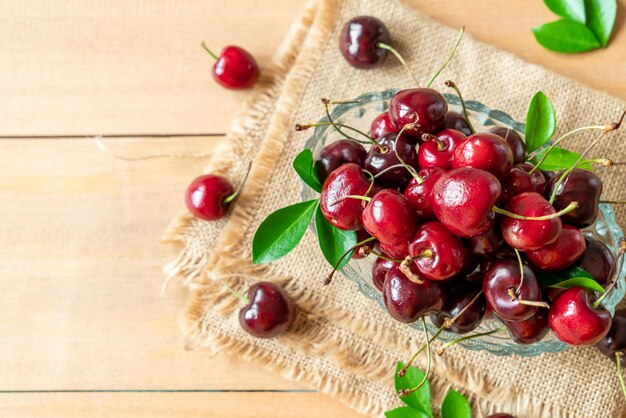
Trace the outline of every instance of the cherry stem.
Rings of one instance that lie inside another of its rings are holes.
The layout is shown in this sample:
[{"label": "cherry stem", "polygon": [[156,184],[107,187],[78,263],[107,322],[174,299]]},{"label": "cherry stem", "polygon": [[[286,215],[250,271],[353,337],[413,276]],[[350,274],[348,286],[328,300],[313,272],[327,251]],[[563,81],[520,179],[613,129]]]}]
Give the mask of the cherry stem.
[{"label": "cherry stem", "polygon": [[516,301],[523,305],[537,307],[550,308],[550,306],[547,302],[543,301],[536,301],[520,299],[518,296],[520,292],[513,288],[509,288],[511,289],[508,289],[507,294],[511,297],[512,301]]},{"label": "cherry stem", "polygon": [[[355,140],[340,129],[339,124],[335,123],[332,118],[329,109],[329,104],[350,103],[353,102],[345,102],[333,101],[322,97],[321,101],[324,106],[326,115],[330,123],[330,125],[334,127],[336,131],[340,133],[343,136],[348,139]],[[354,131],[359,133],[368,139],[371,143],[375,145],[379,148],[380,152],[384,153],[388,152],[387,147],[381,144],[375,139],[366,134],[365,133],[354,128],[348,128]],[[347,128],[347,126],[343,125]]]},{"label": "cherry stem", "polygon": [[224,282],[222,282],[222,283],[226,288],[229,292],[235,296],[245,304],[249,304],[250,303],[249,299],[238,292],[236,291],[226,283]]},{"label": "cherry stem", "polygon": [[370,202],[371,198],[367,196],[355,195],[347,195],[340,198],[339,198],[330,204],[329,206],[333,206],[338,203],[349,198],[352,199],[356,199],[361,200],[366,202]]},{"label": "cherry stem", "polygon": [[615,355],[616,360],[617,372],[618,377],[622,391],[626,399],[626,385],[621,368],[621,359],[623,358],[624,354],[621,352],[616,352]]},{"label": "cherry stem", "polygon": [[522,216],[494,206],[491,208],[494,212],[510,217],[514,219],[523,220],[540,221],[549,220],[566,214],[574,210],[578,207],[579,203],[574,201],[570,203],[567,207],[553,214],[533,217]]},{"label": "cherry stem", "polygon": [[524,282],[524,271],[522,259],[520,254],[518,250],[514,249],[519,265],[520,271],[520,282],[515,292],[517,294],[521,293],[520,292]]},{"label": "cherry stem", "polygon": [[458,338],[447,343],[436,351],[439,356],[443,355],[448,348],[454,345],[467,340],[476,338],[490,335],[501,332],[507,329],[505,325],[490,331],[479,333],[469,335]]},{"label": "cherry stem", "polygon": [[424,283],[422,279],[411,271],[410,266],[413,260],[413,259],[409,254],[400,264],[399,270],[410,280],[415,283],[419,284],[423,284]]},{"label": "cherry stem", "polygon": [[208,47],[204,41],[201,44],[202,48],[212,57],[217,61],[219,59],[218,56],[213,53]]},{"label": "cherry stem", "polygon": [[[605,292],[593,303],[592,308],[597,309],[605,298],[608,296],[615,287],[618,282],[617,277],[613,278],[611,277],[613,276],[618,262],[623,259],[623,256],[626,252],[626,238],[622,237],[618,243],[617,255],[611,266],[607,277],[612,279],[611,283],[605,288]],[[623,268],[621,263],[619,271]]]},{"label": "cherry stem", "polygon": [[476,133],[476,131],[471,123],[464,100],[458,87],[453,81],[449,80],[448,79],[445,83],[446,86],[454,89],[457,94],[459,98],[461,103],[462,109],[465,119],[472,134]]},{"label": "cherry stem", "polygon": [[465,27],[462,27],[459,32],[456,42],[451,52],[446,60],[443,64],[436,72],[428,83],[426,87],[430,88],[432,84],[439,75],[443,69],[447,66],[453,57],[462,39],[464,32]]},{"label": "cherry stem", "polygon": [[330,274],[325,278],[324,283],[325,286],[330,284],[332,280],[334,273],[338,270],[339,266],[344,259],[344,258],[353,253],[356,248],[374,240],[375,240],[375,237],[371,237],[359,242],[354,246],[344,253],[334,266]]},{"label": "cherry stem", "polygon": [[419,127],[417,123],[410,123],[404,125],[400,131],[396,136],[396,140],[394,148],[394,153],[396,157],[400,162],[401,164],[411,175],[420,184],[425,180],[420,177],[414,168],[406,163],[400,156],[398,153],[398,148],[397,143],[403,133],[406,129]]},{"label": "cherry stem", "polygon": [[424,141],[432,141],[436,143],[437,145],[438,151],[442,151],[446,149],[446,145],[438,138],[434,135],[426,133],[422,135],[421,139]]},{"label": "cherry stem", "polygon": [[[362,131],[355,128],[351,126],[336,122],[331,121],[329,122],[320,122],[308,124],[296,124],[293,128],[297,131],[304,131],[312,127],[325,126],[334,126],[351,130],[365,137],[368,140],[364,143],[372,143],[372,138],[368,135]],[[348,138],[360,142],[364,141],[359,141],[354,138],[350,137]]]},{"label": "cherry stem", "polygon": [[418,83],[417,79],[400,53],[394,48],[386,43],[379,42],[375,45],[379,48],[384,49],[392,53],[400,62],[411,76],[416,86],[419,86],[419,81]]},{"label": "cherry stem", "polygon": [[599,203],[610,204],[626,204],[626,200],[600,200]]},{"label": "cherry stem", "polygon": [[[424,318],[425,317],[421,317],[422,325],[423,330],[426,337],[427,355],[427,368],[423,378],[416,386],[410,389],[402,389],[398,391],[398,396],[403,397],[410,395],[418,390],[426,383],[429,376],[431,370],[432,354],[430,346],[430,341],[428,337],[426,322]],[[405,372],[401,375],[398,373],[401,378],[406,372],[405,367],[401,370],[405,370]]]},{"label": "cherry stem", "polygon": [[362,170],[363,172],[367,174],[370,178],[370,183],[368,188],[365,194],[365,196],[368,196],[372,189],[375,183],[375,177],[370,171],[363,169]]},{"label": "cherry stem", "polygon": [[403,261],[402,260],[390,258],[383,254],[376,251],[370,247],[368,246],[364,246],[360,248],[364,251],[360,251],[362,255],[366,256],[370,254],[372,254],[379,258],[383,259],[384,260],[396,263],[400,263]]},{"label": "cherry stem", "polygon": [[223,200],[223,203],[230,203],[236,199],[239,195],[249,175],[251,168],[252,162],[250,162],[247,169],[246,173],[241,183],[238,188],[234,193],[227,197]]}]

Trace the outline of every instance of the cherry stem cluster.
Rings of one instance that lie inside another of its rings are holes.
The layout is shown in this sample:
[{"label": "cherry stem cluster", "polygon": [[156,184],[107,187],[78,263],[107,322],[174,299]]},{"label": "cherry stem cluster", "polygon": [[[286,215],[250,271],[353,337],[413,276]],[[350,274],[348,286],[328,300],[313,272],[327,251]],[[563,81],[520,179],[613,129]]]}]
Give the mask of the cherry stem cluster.
[{"label": "cherry stem cluster", "polygon": [[456,84],[452,81],[448,79],[445,83],[446,86],[451,88],[454,89],[458,96],[460,100],[464,117],[472,134],[476,133],[476,131],[473,127],[470,120],[464,100],[459,89]]}]

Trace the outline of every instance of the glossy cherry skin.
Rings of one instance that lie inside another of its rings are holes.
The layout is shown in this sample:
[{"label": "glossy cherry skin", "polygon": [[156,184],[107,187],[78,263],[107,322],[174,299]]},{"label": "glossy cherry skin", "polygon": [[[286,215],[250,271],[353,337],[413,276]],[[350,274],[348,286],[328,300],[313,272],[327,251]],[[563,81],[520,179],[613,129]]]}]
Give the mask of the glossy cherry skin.
[{"label": "glossy cherry skin", "polygon": [[514,165],[502,182],[504,198],[505,202],[509,200],[513,197],[524,192],[535,192],[543,195],[545,191],[547,183],[545,178],[540,169],[531,174],[529,173],[534,167],[533,165],[526,163]]},{"label": "glossy cherry skin", "polygon": [[[483,289],[488,304],[497,315],[501,318],[510,321],[523,321],[535,314],[538,308],[520,303],[519,299],[529,301],[541,301],[541,291],[536,277],[534,273],[527,265],[523,264],[524,272],[524,281],[518,294],[517,289],[520,283],[521,273],[518,261],[513,259],[504,259],[492,263],[488,270],[483,273]],[[516,299],[512,298],[508,293],[511,288],[515,293]]]},{"label": "glossy cherry skin", "polygon": [[468,123],[464,116],[457,112],[448,111],[445,119],[443,129],[452,129],[460,131],[467,136],[472,134]]},{"label": "glossy cherry skin", "polygon": [[370,235],[374,236],[382,243],[393,245],[405,244],[411,237],[416,228],[417,218],[408,201],[403,195],[392,189],[384,189],[376,194],[367,205],[362,214],[362,219],[363,225]]},{"label": "glossy cherry skin", "polygon": [[408,135],[420,138],[424,133],[433,134],[442,130],[444,125],[447,112],[447,105],[444,98],[438,91],[428,88],[414,88],[400,91],[393,96],[390,102],[389,113],[392,121],[397,129],[401,129],[408,124],[417,123],[420,127],[407,128],[404,132]]},{"label": "glossy cherry skin", "polygon": [[573,287],[559,294],[552,302],[549,312],[549,324],[552,331],[558,339],[568,344],[575,346],[596,344],[609,332],[612,322],[611,313],[602,306],[594,309],[592,305],[594,296],[589,290],[581,287]]},{"label": "glossy cherry skin", "polygon": [[438,178],[444,173],[444,170],[436,167],[431,168],[425,168],[418,171],[417,173],[421,180],[421,181],[413,177],[404,191],[404,195],[420,218],[426,220],[432,220],[436,219],[432,206],[433,198],[433,187]]},{"label": "glossy cherry skin", "polygon": [[387,49],[379,48],[378,43],[389,44],[390,40],[389,32],[385,25],[377,18],[369,16],[359,16],[353,18],[346,22],[341,32],[339,42],[340,49],[344,57],[349,64],[356,68],[363,69],[372,68],[383,63],[388,53]]},{"label": "glossy cherry skin", "polygon": [[409,243],[409,254],[413,257],[417,257],[429,249],[432,253],[431,257],[414,258],[413,263],[417,268],[419,275],[431,280],[439,281],[448,279],[455,276],[461,272],[467,259],[467,251],[460,239],[453,234],[442,224],[436,221],[432,221],[423,224],[418,227]]},{"label": "glossy cherry skin", "polygon": [[[352,198],[347,198],[340,201],[337,200],[349,195],[365,196],[370,187],[370,182],[365,176],[361,167],[353,163],[349,163],[341,166],[331,173],[324,183],[320,197],[320,207],[323,215],[329,222],[338,228],[344,230],[359,230],[363,228],[362,219],[362,215],[364,208],[364,201]],[[375,194],[375,189],[370,192]]]},{"label": "glossy cherry skin", "polygon": [[217,220],[225,215],[230,204],[223,201],[234,193],[234,189],[228,181],[222,177],[210,174],[198,177],[191,182],[186,191],[185,196],[185,202],[188,209],[192,214],[198,218],[205,220]]},{"label": "glossy cherry skin", "polygon": [[393,245],[380,242],[379,244],[381,251],[389,257],[398,260],[402,260],[406,258],[409,254],[408,241],[407,241],[394,245]]},{"label": "glossy cherry skin", "polygon": [[[512,247],[521,251],[533,251],[538,250],[547,245],[554,243],[558,238],[562,228],[562,223],[559,217],[541,221],[535,220],[521,220],[506,216],[502,216],[500,221],[501,225],[501,230],[504,240]],[[513,197],[506,205],[506,210],[515,214],[530,217],[535,217],[556,214],[554,207],[542,196],[534,192],[526,192]]]},{"label": "glossy cherry skin", "polygon": [[491,210],[501,195],[501,187],[497,178],[488,172],[470,167],[464,167],[451,170],[444,173],[438,178],[433,187],[433,210],[438,220],[451,232],[461,237],[470,238],[481,234],[487,231],[493,226],[495,219],[495,213]]},{"label": "glossy cherry skin", "polygon": [[[615,361],[615,353],[621,352],[621,353],[626,354],[626,309],[620,309],[615,312],[609,332],[595,345],[601,353]],[[622,367],[626,366],[626,358],[622,356],[621,361]]]},{"label": "glossy cherry skin", "polygon": [[349,163],[353,163],[362,166],[366,156],[367,152],[361,144],[353,140],[343,139],[326,145],[321,151],[314,163],[315,170],[320,182],[324,182],[330,173],[342,165]]},{"label": "glossy cherry skin", "polygon": [[586,248],[581,258],[576,264],[581,268],[588,272],[597,282],[603,285],[608,283],[609,275],[612,263],[614,262],[614,258],[609,248],[602,242],[590,237],[586,237]]},{"label": "glossy cherry skin", "polygon": [[548,308],[539,308],[536,313],[526,320],[520,321],[511,321],[501,320],[508,328],[511,337],[517,344],[531,344],[542,340],[547,334],[549,330],[548,317]]},{"label": "glossy cherry skin", "polygon": [[454,168],[465,167],[471,167],[484,170],[493,174],[498,178],[503,178],[511,170],[513,163],[513,155],[510,147],[502,138],[494,134],[486,133],[478,133],[468,137],[465,141],[455,147],[452,157],[452,165]]},{"label": "glossy cherry skin", "polygon": [[[481,287],[480,283],[473,283],[463,281],[446,286],[445,293],[445,303],[441,310],[430,317],[431,321],[435,326],[439,327],[443,326],[445,320],[453,317],[459,314],[473,299],[480,291]],[[474,330],[481,322],[484,316],[486,305],[484,295],[480,295],[467,310],[456,319],[452,326],[446,330],[459,334],[463,334]]]},{"label": "glossy cherry skin", "polygon": [[219,84],[226,88],[235,90],[248,88],[252,87],[258,78],[259,74],[258,66],[254,58],[248,52],[241,48],[236,46],[227,46],[222,51],[213,67],[213,77]]},{"label": "glossy cherry skin", "polygon": [[584,237],[578,228],[564,224],[558,237],[554,243],[546,245],[538,250],[526,252],[527,259],[533,266],[541,270],[550,271],[558,271],[566,268],[574,264],[582,255],[586,249],[586,245]]},{"label": "glossy cherry skin", "polygon": [[295,317],[295,307],[293,302],[287,293],[281,287],[269,282],[258,282],[250,287],[247,295],[249,302],[246,306],[241,309],[239,313],[239,320],[240,324],[244,330],[255,337],[264,338],[269,338],[277,336],[287,331],[293,322]]},{"label": "glossy cherry skin", "polygon": [[[444,301],[444,292],[438,283],[428,280],[424,280],[422,284],[418,284],[408,279],[400,270],[399,265],[396,264],[388,270],[384,284],[383,291],[383,300],[386,307],[391,316],[398,321],[406,323],[413,322],[421,317],[438,311],[443,307]],[[411,269],[414,274],[418,275],[417,269],[411,264]]]},{"label": "glossy cherry skin", "polygon": [[520,136],[516,131],[511,129],[507,127],[502,127],[500,126],[492,128],[489,132],[499,136],[505,140],[509,145],[513,154],[513,164],[520,164],[525,162],[526,156],[526,149],[524,140]]},{"label": "glossy cherry skin", "polygon": [[438,167],[446,170],[452,168],[452,155],[455,148],[467,138],[465,134],[457,130],[447,129],[440,132],[435,135],[438,141],[432,140],[427,140],[420,145],[418,152],[418,163],[420,168]]},{"label": "glossy cherry skin", "polygon": [[[382,152],[378,146],[373,145],[368,152],[364,161],[364,168],[368,171],[375,175],[389,167],[402,163],[396,156],[396,150],[399,157],[407,164],[417,170],[418,165],[417,160],[417,152],[410,139],[404,135],[399,136],[395,133],[389,133],[378,139],[379,144],[387,148]],[[408,170],[401,166],[384,173],[375,179],[377,182],[385,187],[400,188],[406,186],[412,177]]]},{"label": "glossy cherry skin", "polygon": [[[569,176],[559,187],[553,204],[557,211],[565,208],[572,202],[578,202],[579,206],[574,210],[568,213],[562,217],[563,222],[582,228],[588,227],[594,223],[597,218],[599,207],[599,203],[603,187],[602,181],[597,175],[592,172],[580,169],[574,169]],[[558,172],[556,176],[549,181],[545,196],[550,197],[562,173]]]},{"label": "glossy cherry skin", "polygon": [[[360,251],[365,245],[369,248],[373,248],[377,242],[375,240],[367,243],[363,245],[358,246],[355,250],[352,256],[353,259],[360,259],[364,258],[369,254],[364,254]],[[357,243],[365,240],[371,237],[369,233],[364,229],[356,231],[357,237]]]},{"label": "glossy cherry skin", "polygon": [[494,225],[491,229],[480,235],[467,239],[468,248],[471,253],[479,257],[485,257],[496,253],[502,246],[504,242],[498,225]]},{"label": "glossy cherry skin", "polygon": [[396,263],[381,258],[377,258],[372,267],[371,273],[373,282],[376,288],[382,292],[387,273]]},{"label": "glossy cherry skin", "polygon": [[389,113],[386,111],[377,116],[372,122],[370,127],[370,131],[371,135],[375,138],[379,138],[387,134],[392,133],[396,133],[400,131],[395,127],[390,118]]}]

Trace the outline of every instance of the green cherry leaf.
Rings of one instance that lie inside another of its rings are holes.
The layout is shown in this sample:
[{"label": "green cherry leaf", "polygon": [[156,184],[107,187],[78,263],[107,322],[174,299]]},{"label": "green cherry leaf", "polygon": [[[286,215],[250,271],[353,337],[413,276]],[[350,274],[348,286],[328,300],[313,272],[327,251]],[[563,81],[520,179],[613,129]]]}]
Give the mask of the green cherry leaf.
[{"label": "green cherry leaf", "polygon": [[562,17],[585,24],[586,20],[585,4],[584,0],[544,0],[544,2],[552,12]]},{"label": "green cherry leaf", "polygon": [[442,418],[471,418],[472,416],[471,406],[467,400],[463,395],[456,391],[451,389],[448,392],[445,397],[441,407],[441,412]]},{"label": "green cherry leaf", "polygon": [[[574,165],[581,155],[578,153],[556,146],[550,152],[541,164],[540,168],[544,170],[555,171],[568,169]],[[535,165],[541,160],[548,150],[548,147],[537,154],[532,160]],[[578,166],[578,168],[592,171],[593,169],[592,165],[587,162],[582,162]]]},{"label": "green cherry leaf", "polygon": [[318,237],[318,241],[323,254],[330,265],[334,267],[338,264],[337,269],[341,269],[350,260],[352,253],[345,257],[339,262],[342,256],[357,244],[357,236],[355,231],[344,231],[337,228],[330,223],[323,215],[320,206],[317,207],[315,220]]},{"label": "green cherry leaf", "polygon": [[587,288],[604,294],[604,290],[602,287],[588,272],[581,268],[576,266],[573,266],[557,272],[538,271],[537,274],[540,285],[544,287],[563,288],[567,289],[572,287],[579,286]]},{"label": "green cherry leaf", "polygon": [[386,411],[384,414],[386,418],[428,418],[428,416],[422,412],[418,410],[412,408],[408,406],[404,406],[392,410]]},{"label": "green cherry leaf", "polygon": [[[426,383],[418,390],[407,396],[399,398],[407,405],[423,413],[428,417],[433,417],[431,405],[431,397],[430,384],[427,380]],[[403,377],[399,377],[398,373],[405,365],[401,362],[398,361],[394,377],[396,393],[397,392],[402,389],[409,389],[418,385],[423,379],[425,375],[422,371],[412,366],[408,368],[407,372]]]},{"label": "green cherry leaf", "polygon": [[314,163],[312,151],[309,149],[304,149],[301,153],[297,155],[293,162],[293,167],[301,179],[310,187],[317,192],[321,192],[322,187],[314,169]]},{"label": "green cherry leaf", "polygon": [[581,23],[566,19],[562,19],[557,21],[549,23],[533,28],[532,31],[538,43],[550,50],[565,53],[574,53],[583,52],[599,48],[601,45],[592,32],[588,27]]},{"label": "green cherry leaf", "polygon": [[529,106],[526,119],[525,138],[527,152],[531,152],[539,148],[547,142],[554,134],[556,127],[556,115],[552,104],[550,100],[541,90],[534,95]]},{"label": "green cherry leaf", "polygon": [[571,279],[570,279],[554,284],[548,287],[567,289],[574,287],[583,287],[597,292],[604,293],[605,291],[603,287],[597,282],[593,279],[588,278],[584,277],[576,277]]},{"label": "green cherry leaf", "polygon": [[617,8],[616,0],[585,0],[587,20],[587,25],[601,44],[603,46],[607,45],[612,32],[616,16]]},{"label": "green cherry leaf", "polygon": [[301,240],[305,233],[307,228],[310,223],[314,212],[319,202],[317,198],[309,201],[303,202],[279,209],[271,214],[261,223],[254,236],[252,244],[252,260],[254,264],[258,264],[267,263],[278,259],[284,256],[293,250]]}]

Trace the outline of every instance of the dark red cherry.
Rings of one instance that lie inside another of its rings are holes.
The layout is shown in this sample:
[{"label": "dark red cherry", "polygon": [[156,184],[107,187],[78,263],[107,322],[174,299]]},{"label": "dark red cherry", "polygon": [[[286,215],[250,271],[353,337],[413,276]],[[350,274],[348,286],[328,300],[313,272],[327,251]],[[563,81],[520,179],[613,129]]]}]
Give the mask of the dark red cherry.
[{"label": "dark red cherry", "polygon": [[576,346],[597,344],[609,331],[612,323],[611,313],[602,306],[595,309],[592,305],[595,296],[587,289],[580,287],[573,287],[559,294],[552,302],[549,313],[549,324],[552,331],[558,339],[568,344]]},{"label": "dark red cherry", "polygon": [[506,325],[513,340],[514,341],[519,344],[531,344],[542,340],[547,334],[549,330],[548,319],[548,308],[539,308],[536,313],[526,320],[520,321],[511,321],[501,320]]},{"label": "dark red cherry", "polygon": [[504,198],[505,202],[509,200],[513,197],[524,192],[535,192],[543,195],[546,188],[546,180],[540,169],[531,174],[530,171],[535,167],[531,164],[527,163],[523,163],[514,166],[505,177],[502,183]]},{"label": "dark red cherry", "polygon": [[407,199],[419,217],[426,220],[432,220],[436,219],[432,206],[433,198],[433,187],[438,178],[444,173],[444,170],[436,167],[418,170],[417,174],[420,179],[412,178],[405,190],[404,195]]},{"label": "dark red cherry", "polygon": [[448,111],[444,123],[444,129],[454,129],[462,132],[467,136],[471,135],[472,133],[468,123],[464,116],[459,113],[451,111]]},{"label": "dark red cherry", "polygon": [[[528,319],[537,311],[538,307],[523,304],[522,301],[540,302],[542,300],[540,288],[536,277],[534,273],[528,266],[524,264],[524,280],[522,286],[518,289],[520,282],[521,274],[518,261],[513,259],[504,259],[492,263],[488,270],[483,274],[483,289],[488,304],[500,318],[511,321],[520,321]],[[513,291],[513,296],[508,292]]]},{"label": "dark red cherry", "polygon": [[[467,251],[460,239],[450,232],[441,222],[432,221],[423,224],[418,227],[409,243],[409,254],[414,258],[413,263],[417,268],[419,275],[431,280],[446,280],[460,273],[462,270],[467,259]],[[432,254],[426,257],[419,257],[429,250]]]},{"label": "dark red cherry", "polygon": [[613,255],[608,247],[602,242],[591,237],[586,237],[586,248],[581,258],[577,263],[577,266],[585,270],[599,283],[603,285],[607,284],[611,267],[614,261]]},{"label": "dark red cherry", "polygon": [[400,131],[392,124],[388,111],[385,111],[376,117],[371,124],[370,129],[371,135],[375,138],[379,138],[389,133],[396,133]]},{"label": "dark red cherry", "polygon": [[[375,175],[392,166],[402,164],[396,155],[396,149],[398,155],[403,162],[416,169],[418,168],[417,158],[417,152],[410,139],[404,135],[399,136],[395,133],[389,133],[378,139],[379,144],[385,148],[381,151],[380,147],[373,145],[368,152],[364,162],[364,168]],[[402,188],[406,186],[412,177],[410,173],[406,168],[400,166],[389,170],[377,177],[376,182],[386,187],[396,188]]]},{"label": "dark red cherry", "polygon": [[[620,309],[615,312],[610,329],[606,335],[595,345],[601,353],[615,361],[615,354],[619,352],[625,354],[626,354],[626,309]],[[622,356],[621,361],[622,367],[626,366],[626,358]]]},{"label": "dark red cherry", "polygon": [[498,178],[503,178],[511,170],[513,163],[513,155],[510,147],[502,138],[494,134],[486,133],[478,133],[468,137],[465,141],[455,147],[452,157],[452,165],[454,168],[465,167],[471,167],[484,170],[493,174]]},{"label": "dark red cherry", "polygon": [[388,54],[387,50],[379,47],[379,43],[389,44],[390,40],[389,32],[385,25],[377,18],[369,16],[357,16],[346,22],[341,32],[339,42],[340,49],[344,57],[349,64],[356,68],[363,69],[375,67],[383,62]]},{"label": "dark red cherry", "polygon": [[516,131],[507,127],[499,126],[491,129],[489,132],[497,135],[504,139],[509,145],[511,149],[513,154],[514,164],[519,164],[524,162],[526,158],[526,149],[524,140],[520,136]]},{"label": "dark red cherry", "polygon": [[204,49],[217,60],[213,67],[213,77],[219,84],[226,88],[235,90],[248,88],[252,87],[258,78],[259,74],[258,66],[254,58],[248,52],[241,48],[236,46],[228,46],[223,49],[219,57],[214,54],[203,44]]},{"label": "dark red cherry", "polygon": [[373,282],[377,289],[382,292],[387,272],[397,263],[380,258],[377,258],[372,267],[371,273]]},{"label": "dark red cherry", "polygon": [[[459,334],[463,334],[471,331],[480,325],[484,315],[486,307],[486,302],[483,294],[474,301],[473,300],[481,290],[481,283],[463,282],[452,283],[445,288],[445,303],[441,310],[430,317],[431,321],[435,326],[440,327],[444,325],[444,321],[454,317],[460,313],[463,309],[467,308],[455,321],[451,327],[446,330]],[[468,307],[471,302],[472,304]]]},{"label": "dark red cherry", "polygon": [[342,165],[349,163],[353,163],[362,166],[366,156],[367,152],[361,144],[353,140],[343,139],[329,144],[324,147],[316,159],[314,165],[316,172],[320,182],[324,182],[330,173]]},{"label": "dark red cherry", "polygon": [[[559,217],[541,221],[535,220],[523,220],[517,219],[507,216],[502,216],[501,221],[501,230],[504,240],[512,247],[521,251],[533,251],[538,250],[547,245],[554,243],[558,238],[562,228],[562,223]],[[506,205],[506,210],[515,214],[528,217],[535,217],[552,215],[556,212],[553,206],[542,196],[534,192],[525,192],[512,198]]]},{"label": "dark red cherry", "polygon": [[496,413],[488,416],[485,418],[517,418],[512,415],[507,413]]},{"label": "dark red cherry", "polygon": [[446,170],[452,168],[452,155],[455,148],[467,138],[465,134],[457,130],[447,129],[436,134],[429,140],[425,140],[420,146],[418,152],[418,163],[420,168],[438,167]]},{"label": "dark red cherry", "polygon": [[417,217],[405,197],[397,191],[390,189],[384,189],[376,194],[367,205],[362,214],[362,220],[364,228],[373,236],[382,243],[393,245],[397,245],[405,243],[410,239],[415,229],[417,221]]},{"label": "dark red cherry", "polygon": [[504,241],[500,232],[499,224],[493,227],[484,233],[474,237],[467,239],[468,248],[472,254],[481,257],[489,256],[496,253],[503,245]]},{"label": "dark red cherry", "polygon": [[433,210],[438,220],[449,230],[458,236],[467,238],[479,235],[487,231],[493,226],[495,219],[495,214],[492,210],[494,204],[501,196],[501,187],[497,178],[488,172],[470,167],[464,167],[451,170],[444,173],[438,178],[433,187]]},{"label": "dark red cherry", "polygon": [[293,322],[295,317],[295,307],[289,295],[280,287],[270,282],[257,282],[249,288],[247,296],[249,301],[248,305],[242,308],[239,313],[239,321],[243,329],[253,336],[264,338],[269,338],[277,336],[287,331]]},{"label": "dark red cherry", "polygon": [[526,252],[527,260],[534,266],[541,270],[552,271],[558,271],[566,268],[572,265],[581,257],[585,250],[586,246],[585,240],[581,232],[578,228],[564,224],[556,241],[551,244],[546,245],[538,250]]},{"label": "dark red cherry", "polygon": [[192,214],[198,218],[205,220],[215,220],[224,216],[228,209],[230,202],[224,201],[234,193],[234,189],[228,181],[222,177],[210,174],[198,177],[191,182],[186,191],[185,196],[185,202],[188,209]]},{"label": "dark red cherry", "polygon": [[393,245],[380,242],[379,245],[381,251],[389,257],[398,260],[402,260],[406,258],[409,254],[408,245],[408,241],[407,241],[394,245]]},{"label": "dark red cherry", "polygon": [[[344,198],[347,196],[365,196],[370,187],[370,180],[366,178],[361,167],[353,163],[349,163],[341,166],[331,173],[324,183],[320,197],[320,207],[323,215],[329,222],[338,228],[344,230],[359,230],[363,228],[362,220],[361,216],[364,209],[364,201],[352,198]],[[371,194],[377,191],[372,189]]]},{"label": "dark red cherry", "polygon": [[[599,203],[603,188],[603,184],[600,178],[592,172],[580,169],[574,169],[569,176],[559,187],[553,205],[557,211],[564,209],[572,202],[578,202],[579,206],[574,210],[568,213],[562,217],[563,222],[582,228],[588,227],[594,223],[597,218],[599,207]],[[555,178],[549,181],[545,196],[551,196],[562,173],[558,172]]]},{"label": "dark red cherry", "polygon": [[[388,270],[384,284],[383,291],[383,300],[386,307],[392,317],[398,321],[407,323],[415,321],[421,317],[438,311],[442,308],[444,301],[444,293],[437,282],[426,280],[425,279],[421,285],[410,280],[400,270],[399,265],[396,264]],[[418,274],[417,269],[411,264],[411,271],[416,275]]]},{"label": "dark red cherry", "polygon": [[402,129],[405,125],[415,123],[420,126],[405,129],[405,133],[419,139],[424,133],[433,134],[442,130],[444,125],[447,112],[447,105],[444,98],[438,91],[428,88],[414,88],[400,91],[393,96],[390,102],[389,113],[392,121],[397,129]]},{"label": "dark red cherry", "polygon": [[[360,249],[366,246],[369,248],[373,248],[377,241],[370,241],[363,245],[358,246],[354,251],[352,258],[355,259],[360,259],[364,258],[369,254],[363,254]],[[366,230],[363,229],[356,231],[357,237],[357,243],[365,240],[371,237]]]}]

